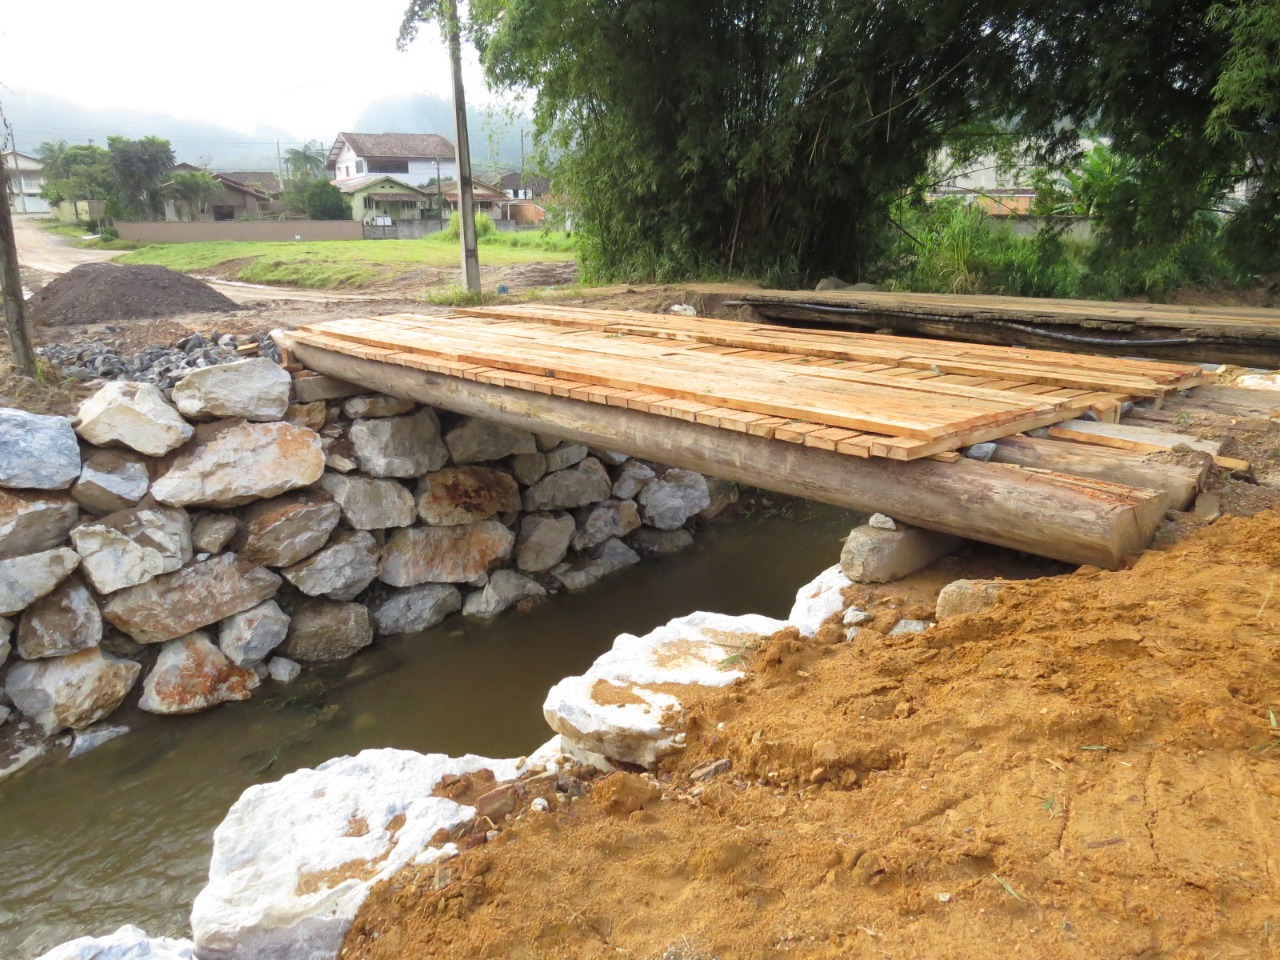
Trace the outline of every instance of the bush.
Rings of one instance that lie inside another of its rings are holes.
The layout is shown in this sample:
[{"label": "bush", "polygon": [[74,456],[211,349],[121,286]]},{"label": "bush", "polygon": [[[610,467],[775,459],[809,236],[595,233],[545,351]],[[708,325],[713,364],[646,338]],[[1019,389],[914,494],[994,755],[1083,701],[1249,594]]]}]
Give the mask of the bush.
[{"label": "bush", "polygon": [[[482,212],[476,212],[475,219],[477,240],[494,235],[498,232],[492,218]],[[449,225],[442,233],[446,238],[456,241],[460,239],[461,231],[461,219],[458,211],[453,211],[450,215]]]}]

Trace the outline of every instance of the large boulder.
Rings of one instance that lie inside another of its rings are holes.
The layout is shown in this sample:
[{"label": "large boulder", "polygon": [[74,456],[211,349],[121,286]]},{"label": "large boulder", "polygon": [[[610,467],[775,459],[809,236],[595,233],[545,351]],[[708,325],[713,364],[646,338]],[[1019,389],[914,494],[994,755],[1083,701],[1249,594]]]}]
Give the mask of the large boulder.
[{"label": "large boulder", "polygon": [[198,426],[191,444],[176,455],[152,487],[152,496],[165,505],[228,507],[271,497],[315,483],[324,471],[324,458],[320,437],[315,431],[285,422],[255,423],[239,420],[224,420]]},{"label": "large boulder", "polygon": [[567,552],[576,528],[573,517],[565,513],[553,514],[527,514],[521,520],[515,552],[516,565],[519,570],[530,573],[550,570],[562,561]]},{"label": "large boulder", "polygon": [[189,516],[183,510],[150,507],[120,511],[95,522],[82,524],[71,531],[72,542],[82,559],[82,570],[97,592],[105,594],[147,582],[157,576],[178,570],[192,558],[193,549]]},{"label": "large boulder", "polygon": [[468,756],[455,758],[382,748],[331,760],[314,769],[298,770],[273,783],[252,786],[243,793],[215,832],[208,883],[195,899],[190,920],[200,960],[329,960],[338,956],[346,930],[373,886],[411,863],[426,863],[456,853],[456,845],[435,839],[476,817],[475,808],[432,794],[445,775],[459,776],[487,769],[501,782],[517,776],[517,762]]},{"label": "large boulder", "polygon": [[89,443],[102,447],[123,445],[148,456],[164,456],[183,444],[193,436],[193,429],[167,401],[156,385],[113,381],[106,384],[81,404],[77,415],[76,432]]},{"label": "large boulder", "polygon": [[612,485],[608,473],[598,459],[590,457],[570,468],[549,474],[524,492],[524,509],[530,511],[570,509],[599,502],[610,496]]},{"label": "large boulder", "polygon": [[417,511],[423,522],[435,526],[447,526],[465,524],[494,517],[500,514],[518,511],[521,505],[519,486],[511,475],[495,469],[475,466],[448,467],[428,474],[421,479],[418,488]]},{"label": "large boulder", "polygon": [[536,453],[537,447],[534,435],[489,420],[466,418],[446,436],[445,441],[454,463],[466,464],[498,460],[514,454]]},{"label": "large boulder", "polygon": [[[566,678],[552,688],[543,704],[544,716],[551,727],[579,748],[618,761],[653,768],[661,758],[684,748],[683,710],[685,701],[700,688],[726,686],[744,674],[725,663],[788,625],[784,622],[753,614],[737,617],[701,612],[673,620],[643,636],[624,634],[583,675]],[[681,687],[689,688],[689,695],[682,694]]]},{"label": "large boulder", "polygon": [[416,477],[444,466],[448,459],[448,452],[440,438],[439,420],[432,409],[424,408],[416,413],[406,416],[356,420],[349,428],[349,438],[362,471],[376,477]]},{"label": "large boulder", "polygon": [[103,624],[98,604],[78,574],[73,574],[26,610],[19,624],[17,635],[17,649],[20,656],[29,660],[61,656],[97,646],[103,636]]},{"label": "large boulder", "polygon": [[586,588],[606,576],[640,561],[639,555],[619,539],[613,538],[588,552],[573,563],[562,563],[551,569],[551,575],[570,591]]},{"label": "large boulder", "polygon": [[443,621],[448,615],[461,609],[462,601],[459,589],[452,585],[427,583],[392,591],[374,601],[370,606],[371,611],[380,633],[387,635],[418,632],[428,629]]},{"label": "large boulder", "polygon": [[96,514],[107,514],[136,505],[146,494],[150,485],[150,476],[147,463],[140,455],[131,451],[107,449],[91,449],[87,453],[78,479],[71,489],[72,496],[85,509]]},{"label": "large boulder", "polygon": [[295,564],[322,547],[327,541],[341,518],[340,507],[327,496],[308,491],[283,496],[253,504],[242,513],[240,532],[233,546],[244,559],[271,567],[281,567]]},{"label": "large boulder", "polygon": [[35,491],[12,491],[0,489],[0,557],[12,557],[51,549],[65,542],[67,535],[78,519],[79,508],[75,501],[63,493]]},{"label": "large boulder", "polygon": [[372,535],[366,531],[342,531],[327,545],[300,563],[281,569],[280,573],[301,592],[310,596],[326,596],[338,600],[352,600],[374,580],[378,571],[379,548]]},{"label": "large boulder", "polygon": [[50,592],[80,564],[80,557],[73,549],[63,547],[50,550],[16,557],[0,559],[0,616],[8,616],[24,610],[37,600]]},{"label": "large boulder", "polygon": [[66,489],[79,475],[81,467],[79,445],[70,421],[63,417],[41,415],[10,408],[0,408],[0,487],[45,490]]},{"label": "large boulder", "polygon": [[512,570],[503,569],[494,572],[483,589],[470,595],[463,608],[464,615],[485,618],[493,617],[519,602],[526,599],[546,596],[547,590],[534,580]]},{"label": "large boulder", "polygon": [[189,418],[199,420],[226,418],[241,418],[253,421],[272,421],[282,419],[289,405],[292,377],[280,366],[267,358],[254,358],[232,363],[218,364],[193,371],[177,383],[172,390],[172,399],[181,414]]},{"label": "large boulder", "polygon": [[231,661],[238,666],[250,666],[261,661],[285,640],[290,620],[274,600],[268,600],[256,606],[226,618],[219,625],[219,646]]},{"label": "large boulder", "polygon": [[281,581],[273,572],[228,552],[118,592],[105,603],[102,612],[107,621],[140,643],[157,643],[183,636],[257,605],[275,594]]},{"label": "large boulder", "polygon": [[412,525],[417,518],[414,496],[403,484],[394,479],[378,479],[327,472],[321,482],[321,487],[332,496],[348,525],[357,530],[378,530]]},{"label": "large boulder", "polygon": [[18,662],[9,671],[5,689],[17,708],[45,734],[50,735],[64,729],[82,729],[114,711],[133,687],[141,671],[139,663],[105,654],[98,648],[91,648],[62,657]]},{"label": "large boulder", "polygon": [[611,538],[625,536],[642,525],[637,504],[631,500],[609,499],[595,506],[581,508],[577,514],[576,531],[572,540],[573,549],[580,551],[595,547]]},{"label": "large boulder", "polygon": [[397,588],[426,583],[467,583],[479,580],[492,566],[510,555],[516,535],[497,520],[483,520],[475,523],[445,527],[420,527],[397,530],[388,540],[383,550],[378,576],[384,582]]},{"label": "large boulder", "polygon": [[612,490],[613,496],[622,499],[634,499],[644,487],[656,479],[656,473],[649,465],[637,460],[628,460],[618,471]]},{"label": "large boulder", "polygon": [[670,555],[684,550],[693,545],[694,537],[687,529],[681,528],[668,531],[642,526],[631,534],[627,539],[627,544],[643,557],[654,557]]},{"label": "large boulder", "polygon": [[279,653],[291,659],[312,662],[331,662],[349,658],[372,642],[373,630],[368,608],[361,604],[324,599],[312,599],[302,603],[294,610],[285,642],[279,649]]},{"label": "large boulder", "polygon": [[679,469],[668,470],[660,479],[648,483],[637,495],[644,523],[661,530],[671,530],[681,527],[692,517],[711,505],[711,499],[705,478],[697,472]]},{"label": "large boulder", "polygon": [[124,925],[111,934],[99,937],[85,936],[64,943],[41,955],[37,960],[196,960],[193,941],[163,937],[152,938],[136,926]]},{"label": "large boulder", "polygon": [[206,633],[198,631],[184,637],[166,642],[161,648],[156,663],[144,681],[143,692],[138,705],[144,711],[160,714],[187,714],[199,712],[224,702],[248,699],[259,684],[257,672],[236,665],[212,642]]}]

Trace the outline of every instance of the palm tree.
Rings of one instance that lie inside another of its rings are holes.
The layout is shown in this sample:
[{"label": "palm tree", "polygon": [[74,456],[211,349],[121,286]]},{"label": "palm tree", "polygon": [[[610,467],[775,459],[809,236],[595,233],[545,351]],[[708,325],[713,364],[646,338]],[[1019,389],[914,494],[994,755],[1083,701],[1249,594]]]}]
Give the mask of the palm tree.
[{"label": "palm tree", "polygon": [[188,219],[193,221],[197,219],[202,207],[221,193],[222,185],[207,171],[176,172],[170,183],[166,185],[166,193],[179,205],[186,210]]},{"label": "palm tree", "polygon": [[291,148],[285,151],[284,162],[291,176],[296,179],[303,179],[322,176],[326,166],[326,155],[321,144],[317,141],[312,140],[305,143],[299,148]]},{"label": "palm tree", "polygon": [[61,168],[69,147],[67,140],[57,139],[42,142],[37,151],[37,155],[41,162],[43,170],[43,175],[46,180],[64,179],[67,173]]}]

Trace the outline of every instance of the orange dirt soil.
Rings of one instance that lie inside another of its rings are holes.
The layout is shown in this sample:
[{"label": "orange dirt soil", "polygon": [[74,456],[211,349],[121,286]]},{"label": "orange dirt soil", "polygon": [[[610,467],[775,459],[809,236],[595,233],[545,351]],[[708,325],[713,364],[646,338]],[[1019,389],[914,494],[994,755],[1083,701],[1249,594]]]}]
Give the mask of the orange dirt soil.
[{"label": "orange dirt soil", "polygon": [[[374,890],[346,938],[345,960],[408,958],[654,958],[696,960],[779,957],[969,958],[993,953],[1012,958],[1253,958],[1280,957],[1280,735],[1271,711],[1280,709],[1280,512],[1204,525],[1167,552],[1150,552],[1125,572],[1092,571],[1009,584],[994,608],[903,637],[861,629],[850,642],[832,621],[813,642],[784,631],[756,652],[748,678],[692,703],[688,751],[666,762],[656,778],[619,772],[598,780],[577,800],[531,780],[522,794],[552,798],[549,813],[527,808],[506,819],[490,844],[474,845],[446,865],[407,869]],[[699,766],[722,758],[733,766],[704,782],[689,777]]]}]

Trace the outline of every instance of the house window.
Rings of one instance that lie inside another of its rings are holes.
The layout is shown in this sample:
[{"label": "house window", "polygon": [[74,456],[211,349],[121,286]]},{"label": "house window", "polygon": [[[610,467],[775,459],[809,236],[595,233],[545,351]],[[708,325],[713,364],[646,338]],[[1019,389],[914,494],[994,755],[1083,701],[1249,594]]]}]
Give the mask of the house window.
[{"label": "house window", "polygon": [[215,221],[227,221],[235,219],[235,209],[233,206],[213,205],[213,216]]},{"label": "house window", "polygon": [[408,160],[379,160],[369,162],[369,172],[374,173],[409,173]]},{"label": "house window", "polygon": [[356,170],[357,174],[363,174],[365,171],[365,161],[358,159],[356,162]]}]

